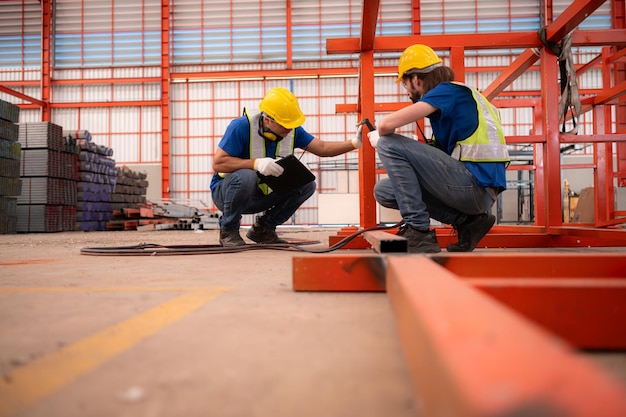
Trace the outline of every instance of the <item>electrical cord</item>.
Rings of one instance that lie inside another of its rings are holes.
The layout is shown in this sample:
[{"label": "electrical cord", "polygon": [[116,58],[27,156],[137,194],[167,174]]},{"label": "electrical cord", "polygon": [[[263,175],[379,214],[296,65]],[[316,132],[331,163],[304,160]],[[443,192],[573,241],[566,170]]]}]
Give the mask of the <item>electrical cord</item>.
[{"label": "electrical cord", "polygon": [[401,226],[404,222],[400,222],[390,226],[378,226],[362,229],[347,236],[343,239],[330,247],[321,249],[306,248],[305,246],[312,244],[319,243],[319,241],[307,241],[299,243],[273,244],[254,244],[231,247],[223,247],[220,245],[166,245],[151,243],[142,243],[135,245],[111,247],[86,247],[80,249],[80,254],[84,255],[103,256],[158,256],[181,255],[213,254],[236,253],[253,250],[278,250],[297,251],[309,253],[328,253],[340,249],[360,235],[368,231],[381,230],[387,230]]}]

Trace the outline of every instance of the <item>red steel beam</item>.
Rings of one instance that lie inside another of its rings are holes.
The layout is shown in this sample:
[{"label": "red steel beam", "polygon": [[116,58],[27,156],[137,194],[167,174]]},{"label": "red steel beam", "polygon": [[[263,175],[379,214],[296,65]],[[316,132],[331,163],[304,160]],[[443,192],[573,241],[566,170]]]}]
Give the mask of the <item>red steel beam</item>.
[{"label": "red steel beam", "polygon": [[[626,246],[626,232],[622,229],[612,229],[592,227],[580,223],[580,226],[556,227],[547,228],[536,226],[536,230],[531,230],[534,226],[508,226],[496,225],[479,243],[478,248],[530,248],[597,247],[621,247]],[[454,243],[458,240],[452,228],[446,227],[435,228],[440,246],[445,247],[450,243]],[[372,245],[362,237],[356,237],[342,248],[345,249],[370,249]],[[342,241],[347,235],[339,233],[329,237],[329,245],[334,245]],[[622,218],[621,222],[626,221]]]},{"label": "red steel beam", "polygon": [[557,18],[555,21],[546,28],[546,38],[548,42],[558,42],[569,33],[573,30],[599,7],[607,1],[605,0],[574,0]]},{"label": "red steel beam", "polygon": [[292,283],[294,291],[342,291],[375,292],[385,291],[385,268],[383,256],[364,253],[357,255],[331,255],[321,256],[317,255],[301,256],[294,256],[292,263]]},{"label": "red steel beam", "polygon": [[614,253],[580,253],[572,254],[538,253],[507,254],[495,253],[480,253],[455,256],[434,255],[432,259],[471,285],[518,312],[578,348],[593,349],[626,349],[626,305],[623,301],[626,297],[626,255]]},{"label": "red steel beam", "polygon": [[[557,43],[603,3],[606,0],[577,0],[570,5],[555,21],[546,28],[546,40],[549,42]],[[508,69],[500,74],[485,90],[484,95],[489,99],[494,98],[514,81],[537,61],[540,57],[531,49],[527,49],[514,61]],[[612,40],[607,39],[610,45]]]},{"label": "red steel beam", "polygon": [[[507,272],[503,272],[503,278],[467,279],[469,284],[514,310],[577,348],[588,349],[613,349],[622,350],[626,349],[626,308],[623,303],[626,298],[626,279],[616,280],[606,280],[593,278],[556,280],[552,278],[539,279],[532,277],[513,279],[506,277]],[[532,262],[538,262],[535,258]]]},{"label": "red steel beam", "polygon": [[5,93],[16,97],[29,102],[36,104],[40,107],[43,107],[47,104],[42,101],[34,98],[1,85],[0,86],[0,91],[4,92]]},{"label": "red steel beam", "polygon": [[[626,349],[626,310],[626,255],[613,253],[510,253],[478,252],[471,254],[440,254],[428,255],[431,261],[445,268],[451,274],[519,313],[576,348],[594,349]],[[326,291],[381,292],[386,290],[386,261],[394,258],[368,253],[354,255],[296,256],[293,260],[293,290],[298,291]],[[417,279],[422,276],[422,269],[406,270]]]},{"label": "red steel beam", "polygon": [[376,30],[378,13],[380,5],[380,0],[364,0],[362,9],[361,24],[360,51],[369,51],[373,50]]},{"label": "red steel beam", "polygon": [[[485,34],[466,34],[458,35],[444,34],[440,35],[380,36],[376,37],[373,49],[377,52],[399,52],[416,43],[424,43],[436,50],[448,50],[452,47],[462,47],[473,50],[505,48],[534,48],[543,46],[536,32],[504,32],[502,33],[490,33],[487,39]],[[577,30],[572,33],[572,46],[604,46],[609,45],[626,46],[626,29],[608,29],[606,30]],[[360,38],[327,38],[326,43],[326,54],[348,54],[360,52]]]},{"label": "red steel beam", "polygon": [[395,316],[401,343],[424,415],[456,416],[553,415],[577,417],[626,416],[626,387],[610,375],[538,327],[511,310],[456,278],[452,273],[425,256],[397,256],[388,259],[387,291]]},{"label": "red steel beam", "polygon": [[483,95],[490,100],[496,97],[497,95],[511,84],[531,67],[540,57],[531,49],[527,49],[515,59],[508,68],[504,71],[483,91]]},{"label": "red steel beam", "polygon": [[52,108],[72,108],[105,107],[133,107],[162,106],[162,100],[141,100],[139,101],[121,101],[93,102],[69,102],[65,103],[61,102],[51,103],[50,106]]}]

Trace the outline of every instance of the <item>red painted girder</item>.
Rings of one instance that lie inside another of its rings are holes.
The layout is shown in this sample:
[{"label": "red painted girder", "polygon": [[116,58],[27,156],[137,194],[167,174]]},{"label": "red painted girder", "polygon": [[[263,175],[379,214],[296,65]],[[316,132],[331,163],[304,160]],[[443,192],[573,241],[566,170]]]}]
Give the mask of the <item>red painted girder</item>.
[{"label": "red painted girder", "polygon": [[111,107],[131,107],[154,106],[162,106],[162,100],[142,100],[140,101],[118,101],[96,102],[83,102],[51,103],[50,108],[83,108],[104,107],[102,108]]},{"label": "red painted girder", "polygon": [[16,97],[30,102],[35,104],[39,107],[41,107],[46,106],[44,102],[38,99],[36,99],[14,90],[6,87],[2,85],[0,85],[0,91],[4,92],[5,93]]},{"label": "red painted girder", "polygon": [[527,278],[488,278],[468,279],[468,283],[559,337],[571,345],[583,349],[626,349],[626,279],[602,279],[593,277],[581,279]]},{"label": "red painted girder", "polygon": [[473,256],[469,254],[459,254],[455,256],[434,256],[432,259],[460,278],[557,335],[578,348],[626,349],[626,308],[626,254],[606,253],[517,253],[513,255],[498,253],[478,253]]},{"label": "red painted girder", "polygon": [[483,95],[490,100],[494,98],[511,84],[532,66],[540,57],[531,49],[526,49],[512,62],[510,66],[506,69],[483,91]]},{"label": "red painted girder", "polygon": [[[238,78],[262,79],[265,78],[289,78],[307,76],[315,76],[327,74],[338,75],[354,75],[358,74],[358,69],[354,68],[333,68],[327,69],[305,68],[299,69],[263,70],[262,75],[258,70],[240,71],[236,72]],[[233,75],[233,71],[224,71],[206,72],[172,72],[170,76],[172,80],[181,81],[186,81],[190,80],[201,81],[205,80],[209,81],[216,80],[232,79]]]},{"label": "red painted girder", "polygon": [[393,309],[402,346],[424,415],[464,417],[518,415],[554,415],[574,417],[626,416],[626,389],[622,383],[526,319],[458,279],[450,272],[425,256],[395,256],[388,259],[387,292]]},{"label": "red painted girder", "polygon": [[574,0],[546,29],[546,37],[548,42],[559,42],[569,33],[573,30],[607,0]]},{"label": "red painted girder", "polygon": [[293,269],[292,274],[293,291],[341,291],[376,292],[385,291],[385,266],[383,257],[375,254],[362,253],[347,255],[332,255],[294,256],[292,262]]},{"label": "red painted girder", "polygon": [[[546,37],[549,42],[558,42],[572,30],[605,1],[603,0],[578,0],[573,3],[551,24],[546,29]],[[485,89],[484,94],[489,100],[495,97],[506,88],[537,61],[540,57],[531,49],[527,49],[514,60],[509,68],[503,72]],[[607,39],[608,44],[612,44],[613,40]]]},{"label": "red painted girder", "polygon": [[605,104],[623,95],[626,90],[626,80],[625,80],[611,88],[604,90],[596,96],[594,98],[594,104],[596,105]]},{"label": "red painted girder", "polygon": [[610,133],[608,134],[597,134],[585,135],[563,134],[559,134],[559,141],[562,143],[591,143],[614,142],[626,142],[626,133],[621,134],[617,133]]},{"label": "red painted girder", "polygon": [[[452,47],[462,47],[473,50],[501,48],[534,48],[543,46],[536,32],[505,32],[501,33],[452,35],[448,34],[425,36],[421,35],[401,36],[377,36],[374,42],[374,51],[379,52],[399,52],[416,43],[424,43],[436,50],[448,50]],[[579,30],[574,31],[572,35],[572,46],[604,46],[609,45],[626,46],[626,29],[609,29],[600,31],[590,30],[583,31]],[[360,38],[328,38],[326,42],[326,54],[348,54],[360,52]]]},{"label": "red painted girder", "polygon": [[360,51],[369,51],[373,49],[376,29],[378,13],[380,5],[380,0],[364,0],[363,2],[361,22],[361,38]]},{"label": "red painted girder", "polygon": [[464,278],[488,278],[493,277],[522,278],[535,277],[539,279],[546,278],[586,278],[591,277],[606,278],[626,278],[626,251],[622,253],[558,253],[528,252],[502,253],[488,252],[445,254],[432,255],[431,258],[451,272]]}]

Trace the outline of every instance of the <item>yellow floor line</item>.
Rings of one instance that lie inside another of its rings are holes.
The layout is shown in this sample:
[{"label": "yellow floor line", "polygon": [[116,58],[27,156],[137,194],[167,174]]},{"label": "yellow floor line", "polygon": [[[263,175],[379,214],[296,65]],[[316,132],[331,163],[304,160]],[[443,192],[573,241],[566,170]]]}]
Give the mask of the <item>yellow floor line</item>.
[{"label": "yellow floor line", "polygon": [[142,292],[177,291],[191,291],[206,290],[208,287],[173,287],[169,286],[149,287],[133,287],[126,286],[122,287],[0,287],[0,294],[7,293],[11,294],[24,293],[47,292],[136,292],[138,291]]},{"label": "yellow floor line", "polygon": [[0,417],[9,416],[31,405],[35,402],[61,388],[75,379],[101,365],[106,361],[128,349],[168,325],[190,313],[230,289],[226,287],[216,287],[214,288],[199,288],[186,293],[126,321],[111,327],[49,355],[34,361],[30,364],[17,369],[0,381]]}]

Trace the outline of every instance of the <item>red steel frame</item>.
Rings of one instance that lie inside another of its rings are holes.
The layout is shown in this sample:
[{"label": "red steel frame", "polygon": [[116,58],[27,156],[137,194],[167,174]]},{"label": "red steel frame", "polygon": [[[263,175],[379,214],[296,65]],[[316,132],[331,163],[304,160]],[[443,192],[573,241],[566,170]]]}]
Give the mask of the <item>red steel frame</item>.
[{"label": "red steel frame", "polygon": [[[626,258],[624,254],[578,253],[574,254],[508,253],[447,254],[423,256],[383,256],[359,253],[341,256],[293,257],[293,288],[297,291],[387,291],[418,398],[426,415],[482,416],[509,415],[618,416],[626,414],[626,386],[570,349],[563,341],[580,348],[626,349],[624,298],[626,294]],[[585,101],[594,110],[594,135],[569,136],[559,133],[557,68],[555,57],[540,43],[537,34],[523,34],[393,37],[372,39],[380,0],[364,0],[361,39],[329,39],[326,46],[329,53],[361,53],[359,101],[356,106],[337,106],[337,111],[350,111],[373,120],[374,110],[391,111],[398,108],[398,103],[373,103],[373,51],[400,51],[414,43],[425,43],[436,49],[449,49],[451,65],[456,74],[464,74],[463,48],[516,47],[528,48],[484,93],[492,100],[539,58],[530,48],[540,48],[542,82],[540,99],[531,102],[537,122],[533,136],[516,138],[511,143],[534,143],[537,212],[535,226],[497,226],[480,242],[483,247],[626,246],[626,230],[601,228],[621,221],[613,205],[612,143],[625,144],[626,138],[622,127],[623,112],[618,111],[618,133],[609,132],[612,120],[607,109],[626,89],[622,78],[612,87],[608,75],[621,55],[616,48],[626,46],[626,31],[614,28],[610,33],[573,32],[574,44],[612,45],[612,49],[603,49],[601,60],[605,87],[602,93]],[[594,143],[595,224],[564,227],[561,216],[560,167],[560,144],[571,142]],[[604,2],[597,0],[577,0],[546,30],[548,41],[557,42]],[[365,145],[361,151],[361,227],[375,226],[375,203],[368,188],[376,171],[371,147]],[[454,239],[451,228],[437,228],[438,238],[444,247]],[[613,27],[624,28],[624,6],[613,1],[621,20]],[[357,229],[348,227],[330,239],[334,244]],[[367,240],[354,240],[344,248],[369,248]],[[623,177],[623,155],[618,155],[618,180]],[[419,14],[419,1],[414,1],[414,11]],[[552,16],[548,6],[543,15]]]},{"label": "red steel frame", "polygon": [[[610,132],[611,116],[609,109],[626,92],[626,82],[622,81],[611,87],[610,75],[619,60],[624,60],[624,53],[618,49],[626,46],[626,31],[624,27],[624,6],[613,3],[618,12],[614,17],[614,27],[621,28],[602,31],[573,31],[572,45],[606,46],[600,60],[604,76],[604,88],[601,93],[583,100],[586,108],[594,110],[594,135],[568,135],[559,133],[558,103],[560,94],[558,83],[558,71],[556,58],[541,42],[536,32],[480,35],[396,36],[383,36],[373,39],[380,0],[364,0],[361,38],[327,39],[327,53],[359,53],[361,57],[359,101],[356,105],[337,105],[337,112],[357,112],[360,119],[366,117],[374,121],[374,111],[392,111],[406,105],[397,103],[373,103],[374,52],[397,52],[414,43],[425,43],[437,50],[450,50],[451,66],[460,79],[464,79],[463,49],[527,48],[483,93],[492,100],[541,57],[540,69],[542,74],[541,97],[533,105],[537,119],[534,135],[507,138],[509,143],[533,143],[535,148],[535,228],[503,226],[495,226],[484,241],[488,246],[505,247],[524,247],[532,241],[532,246],[582,246],[583,239],[586,246],[626,246],[626,230],[605,228],[626,221],[626,211],[616,212],[614,206],[614,177],[622,178],[623,172],[613,173],[612,144],[626,145],[626,132]],[[560,143],[594,143],[595,220],[593,224],[563,225],[562,217]],[[553,22],[547,22],[546,36],[549,42],[558,42],[606,0],[576,0]],[[360,159],[361,203],[361,227],[376,226],[375,203],[371,191],[376,173],[372,148],[366,144],[361,151]],[[354,240],[350,247],[370,247],[362,240]],[[445,239],[451,232],[444,227],[436,232]],[[419,12],[419,1],[414,1],[414,11]],[[618,163],[623,163],[624,155],[618,153]],[[331,239],[331,243],[342,239],[340,234]],[[528,240],[526,234],[530,231],[534,239]],[[538,57],[533,50],[540,49]],[[498,105],[508,105],[505,100]],[[510,100],[514,108],[516,100]]]},{"label": "red steel frame", "polygon": [[480,416],[511,415],[619,416],[626,414],[626,386],[615,379],[570,348],[626,349],[626,307],[623,302],[626,292],[626,258],[623,254],[605,253],[518,253],[512,254],[483,252],[476,254],[447,254],[420,256],[364,254],[295,256],[293,260],[293,287],[295,291],[386,291],[395,315],[398,331],[418,397],[427,415]]}]

